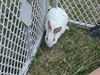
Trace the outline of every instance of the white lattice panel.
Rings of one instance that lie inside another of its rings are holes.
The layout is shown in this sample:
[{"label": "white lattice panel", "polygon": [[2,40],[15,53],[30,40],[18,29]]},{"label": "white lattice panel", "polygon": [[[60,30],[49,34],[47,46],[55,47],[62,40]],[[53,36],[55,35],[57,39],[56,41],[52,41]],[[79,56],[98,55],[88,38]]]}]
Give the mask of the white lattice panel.
[{"label": "white lattice panel", "polygon": [[34,56],[35,55],[37,46],[38,46],[42,36],[44,28],[43,30],[43,28],[45,17],[47,10],[47,0],[28,0],[32,6],[32,22],[30,26],[29,27],[22,22],[20,18],[20,7],[21,5],[20,0],[0,0],[0,75],[22,75],[23,73],[25,74],[28,68],[29,63],[31,62],[32,56]]},{"label": "white lattice panel", "polygon": [[60,6],[65,9],[68,14],[70,18],[70,22],[75,23],[81,25],[86,25],[90,27],[92,26],[90,25],[95,25],[100,22],[100,0],[59,0],[59,6]]}]

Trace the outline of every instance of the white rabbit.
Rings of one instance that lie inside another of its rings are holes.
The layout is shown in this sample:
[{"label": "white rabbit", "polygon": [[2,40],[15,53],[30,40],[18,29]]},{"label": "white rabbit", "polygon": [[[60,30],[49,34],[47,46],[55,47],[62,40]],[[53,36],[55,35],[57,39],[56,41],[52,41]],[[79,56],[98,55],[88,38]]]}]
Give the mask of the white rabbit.
[{"label": "white rabbit", "polygon": [[66,29],[69,30],[69,27],[67,26],[68,20],[68,16],[64,10],[58,7],[54,8],[51,8],[48,12],[46,18],[45,26],[46,30],[45,41],[48,47],[52,47],[55,43],[56,44],[61,35],[65,32]]}]

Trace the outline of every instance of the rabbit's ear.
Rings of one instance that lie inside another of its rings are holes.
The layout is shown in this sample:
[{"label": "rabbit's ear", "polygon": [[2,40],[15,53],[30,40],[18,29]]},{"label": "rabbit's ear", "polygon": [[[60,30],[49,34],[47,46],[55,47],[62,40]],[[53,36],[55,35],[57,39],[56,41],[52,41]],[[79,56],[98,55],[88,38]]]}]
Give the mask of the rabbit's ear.
[{"label": "rabbit's ear", "polygon": [[48,22],[48,28],[51,29],[52,29],[50,22],[50,19]]},{"label": "rabbit's ear", "polygon": [[61,31],[62,27],[59,27],[53,30],[55,31],[52,33],[56,33],[55,34]]}]

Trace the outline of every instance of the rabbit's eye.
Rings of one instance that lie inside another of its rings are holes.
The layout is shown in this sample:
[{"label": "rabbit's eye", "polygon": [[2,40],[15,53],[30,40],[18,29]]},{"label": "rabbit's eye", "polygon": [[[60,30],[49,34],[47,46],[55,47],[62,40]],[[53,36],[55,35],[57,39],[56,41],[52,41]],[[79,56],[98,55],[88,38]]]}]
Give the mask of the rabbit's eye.
[{"label": "rabbit's eye", "polygon": [[55,38],[52,40],[55,41]]},{"label": "rabbit's eye", "polygon": [[46,37],[46,40],[48,40],[48,37]]}]

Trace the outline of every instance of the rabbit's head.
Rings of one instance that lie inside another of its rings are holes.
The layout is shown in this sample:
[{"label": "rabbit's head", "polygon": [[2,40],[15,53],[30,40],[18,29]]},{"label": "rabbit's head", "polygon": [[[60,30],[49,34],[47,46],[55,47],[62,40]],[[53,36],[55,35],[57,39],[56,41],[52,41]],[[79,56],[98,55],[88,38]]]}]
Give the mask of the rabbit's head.
[{"label": "rabbit's head", "polygon": [[51,25],[50,22],[51,21],[48,21],[48,25],[46,29],[46,32],[45,41],[48,46],[48,47],[52,47],[55,43],[56,44],[63,31],[63,28],[61,27],[56,27],[56,28]]}]

